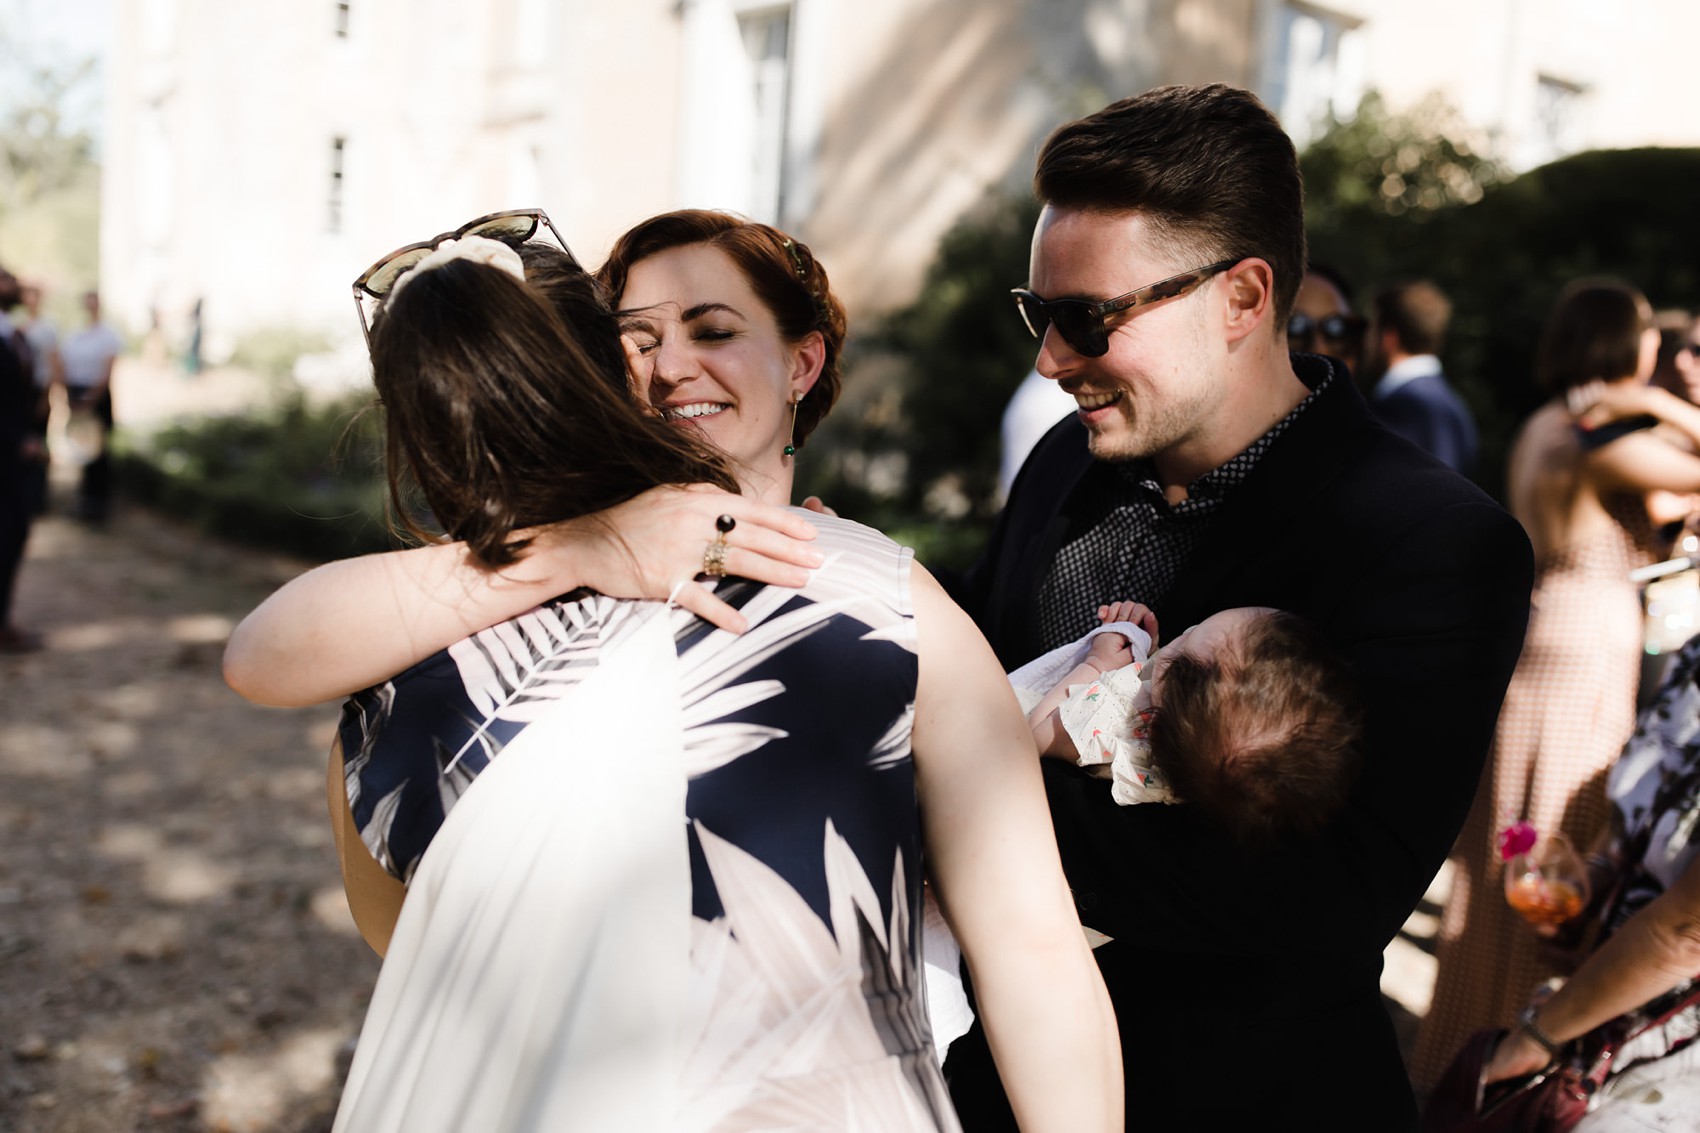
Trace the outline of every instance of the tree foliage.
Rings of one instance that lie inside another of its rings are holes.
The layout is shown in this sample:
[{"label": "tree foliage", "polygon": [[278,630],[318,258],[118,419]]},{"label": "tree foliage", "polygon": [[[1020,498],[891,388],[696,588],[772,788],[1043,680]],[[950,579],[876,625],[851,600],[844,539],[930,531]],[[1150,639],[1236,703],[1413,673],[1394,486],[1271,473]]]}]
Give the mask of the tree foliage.
[{"label": "tree foliage", "polygon": [[6,81],[0,95],[0,262],[13,271],[47,283],[50,307],[61,322],[76,320],[76,292],[98,283],[99,169],[96,141],[86,126],[80,125],[79,103],[91,95],[97,70],[94,59],[47,63],[31,59],[22,48],[0,36],[0,72]]},{"label": "tree foliage", "polygon": [[95,142],[89,131],[70,122],[70,107],[95,75],[96,61],[91,58],[67,64],[32,64],[18,57],[16,48],[0,46],[0,57],[6,58],[12,79],[13,97],[0,116],[0,166],[7,176],[0,180],[0,218],[86,183],[96,164]]},{"label": "tree foliage", "polygon": [[843,512],[911,541],[925,561],[958,566],[981,545],[998,508],[997,487],[1001,416],[1012,394],[1033,364],[1037,347],[1017,313],[1009,290],[1027,280],[1029,243],[1040,206],[1027,194],[996,190],[945,235],[916,299],[865,333],[857,345],[858,385],[882,387],[877,394],[847,400],[829,419],[799,465],[803,489],[823,495]]},{"label": "tree foliage", "polygon": [[1306,221],[1315,259],[1337,262],[1336,248],[1349,245],[1349,258],[1364,278],[1388,277],[1392,264],[1418,254],[1430,238],[1429,221],[1481,200],[1489,188],[1509,178],[1509,172],[1479,148],[1468,126],[1441,96],[1430,96],[1405,113],[1390,112],[1378,92],[1363,96],[1354,114],[1344,119],[1331,117],[1324,130],[1299,157],[1306,188]]}]

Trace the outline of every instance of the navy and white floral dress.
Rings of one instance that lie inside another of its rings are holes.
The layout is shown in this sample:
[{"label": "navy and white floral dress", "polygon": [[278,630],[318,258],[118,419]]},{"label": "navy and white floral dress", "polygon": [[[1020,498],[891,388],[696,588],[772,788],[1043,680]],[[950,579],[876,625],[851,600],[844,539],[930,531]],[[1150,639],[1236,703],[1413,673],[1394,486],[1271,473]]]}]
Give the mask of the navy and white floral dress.
[{"label": "navy and white floral dress", "polygon": [[464,641],[348,701],[341,730],[351,808],[368,849],[410,889],[362,1034],[337,1128],[955,1130],[956,1124],[930,1045],[920,969],[921,847],[910,742],[917,672],[907,550],[854,523],[811,515],[828,561],[801,592],[725,579],[716,591],[750,618],[749,632],[730,636],[677,609],[583,593],[565,597]]}]

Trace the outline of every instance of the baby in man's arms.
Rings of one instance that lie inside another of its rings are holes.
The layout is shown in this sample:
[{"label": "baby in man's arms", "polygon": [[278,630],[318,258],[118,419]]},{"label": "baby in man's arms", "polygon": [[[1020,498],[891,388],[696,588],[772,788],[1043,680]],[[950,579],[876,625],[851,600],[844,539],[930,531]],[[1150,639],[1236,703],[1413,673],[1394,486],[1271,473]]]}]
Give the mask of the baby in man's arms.
[{"label": "baby in man's arms", "polygon": [[[1098,609],[1102,625],[1080,641],[1053,651],[1009,674],[1042,754],[1073,759],[1110,781],[1111,796],[1121,805],[1185,802],[1231,837],[1252,846],[1315,835],[1342,809],[1361,766],[1362,716],[1349,672],[1316,629],[1294,614],[1267,608],[1235,608],[1216,613],[1157,650],[1158,622],[1148,607],[1120,601]],[[958,974],[959,952],[929,891],[923,911],[929,1011],[939,1058],[973,1020]],[[1095,946],[1107,938],[1088,929]]]},{"label": "baby in man's arms", "polygon": [[1362,764],[1362,715],[1350,674],[1318,630],[1296,615],[1275,609],[1250,607],[1221,610],[1157,650],[1158,625],[1152,611],[1137,603],[1119,602],[1099,608],[1102,625],[1084,640],[1048,654],[1010,674],[1042,754],[1071,758],[1111,781],[1112,796],[1120,804],[1185,801],[1234,837],[1252,844],[1316,834],[1341,810]]}]

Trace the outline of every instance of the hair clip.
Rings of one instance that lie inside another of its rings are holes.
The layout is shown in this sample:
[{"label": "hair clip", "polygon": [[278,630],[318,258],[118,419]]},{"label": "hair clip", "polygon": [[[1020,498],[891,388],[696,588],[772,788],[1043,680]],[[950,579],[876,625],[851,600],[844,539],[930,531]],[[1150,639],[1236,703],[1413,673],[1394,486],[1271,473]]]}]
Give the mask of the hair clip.
[{"label": "hair clip", "polygon": [[801,254],[793,241],[788,237],[783,240],[785,249],[789,253],[795,267],[798,279],[807,279],[807,270],[803,262]]}]

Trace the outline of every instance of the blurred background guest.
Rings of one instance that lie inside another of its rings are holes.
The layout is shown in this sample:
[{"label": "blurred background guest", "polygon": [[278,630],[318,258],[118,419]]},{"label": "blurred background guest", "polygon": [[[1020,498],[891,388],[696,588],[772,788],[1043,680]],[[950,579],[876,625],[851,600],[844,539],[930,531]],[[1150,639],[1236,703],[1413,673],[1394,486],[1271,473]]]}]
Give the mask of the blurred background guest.
[{"label": "blurred background guest", "polygon": [[1368,396],[1371,409],[1384,424],[1465,476],[1474,476],[1480,440],[1471,410],[1445,378],[1439,357],[1452,313],[1451,303],[1438,287],[1427,281],[1396,283],[1377,292],[1373,304],[1374,327],[1370,339],[1372,373],[1378,374]]},{"label": "blurred background guest", "polygon": [[1494,834],[1512,821],[1525,820],[1543,834],[1563,832],[1575,846],[1592,845],[1608,815],[1605,772],[1632,731],[1642,655],[1642,606],[1628,572],[1656,557],[1645,501],[1649,491],[1700,491],[1700,460],[1691,449],[1700,438],[1700,409],[1647,384],[1659,343],[1650,306],[1638,291],[1614,281],[1580,281],[1566,290],[1548,319],[1536,355],[1536,379],[1551,398],[1526,421],[1514,444],[1508,472],[1509,506],[1528,531],[1537,557],[1532,614],[1523,651],[1501,710],[1492,751],[1471,813],[1453,853],[1454,883],[1440,931],[1438,976],[1431,1008],[1420,1029],[1411,1074],[1420,1089],[1428,1089],[1470,1032],[1518,1014],[1536,985],[1553,973],[1535,933],[1506,906]]},{"label": "blurred background guest", "polygon": [[0,267],[0,653],[28,652],[40,647],[37,637],[12,623],[11,608],[18,568],[23,556],[33,513],[30,503],[31,471],[46,455],[33,431],[37,397],[27,340],[11,319],[10,312],[21,303],[21,286],[11,273]]},{"label": "blurred background guest", "polygon": [[1534,1007],[1496,1048],[1482,1075],[1488,1083],[1531,1075],[1551,1060],[1544,1042],[1565,1043],[1611,1022],[1626,1034],[1647,1029],[1621,1048],[1577,1133],[1700,1128],[1700,1044],[1689,1041],[1700,1029],[1700,1006],[1689,1004],[1663,1026],[1645,1027],[1678,1007],[1693,994],[1695,972],[1700,971],[1700,941],[1691,929],[1700,916],[1700,842],[1689,836],[1700,819],[1700,747],[1694,740],[1700,721],[1700,638],[1693,638],[1677,653],[1675,665],[1610,773],[1608,788],[1614,810],[1614,838],[1598,862],[1600,889],[1612,896],[1601,904],[1602,940],[1557,992]]},{"label": "blurred background guest", "polygon": [[1365,320],[1354,312],[1352,305],[1352,289],[1342,274],[1329,265],[1314,261],[1309,264],[1296,297],[1288,325],[1288,349],[1297,352],[1316,353],[1335,358],[1345,363],[1355,377],[1361,375],[1364,356]]},{"label": "blurred background guest", "polygon": [[1686,310],[1668,309],[1657,312],[1656,320],[1660,339],[1659,349],[1651,382],[1692,403],[1700,403],[1700,320]]},{"label": "blurred background guest", "polygon": [[[17,321],[28,343],[32,358],[36,398],[33,431],[45,454],[53,388],[63,386],[63,371],[56,326],[42,311],[43,289],[37,282],[24,281],[21,288],[22,312]],[[47,462],[40,460],[32,463],[27,471],[29,500],[32,514],[39,515],[46,511]]]},{"label": "blurred background guest", "polygon": [[90,289],[82,299],[89,320],[85,326],[65,337],[60,347],[66,391],[73,425],[81,436],[87,460],[82,469],[78,495],[78,515],[86,520],[101,521],[109,515],[112,495],[112,463],[108,445],[114,421],[111,385],[115,361],[123,346],[117,331],[101,320],[101,304],[98,292]]}]

